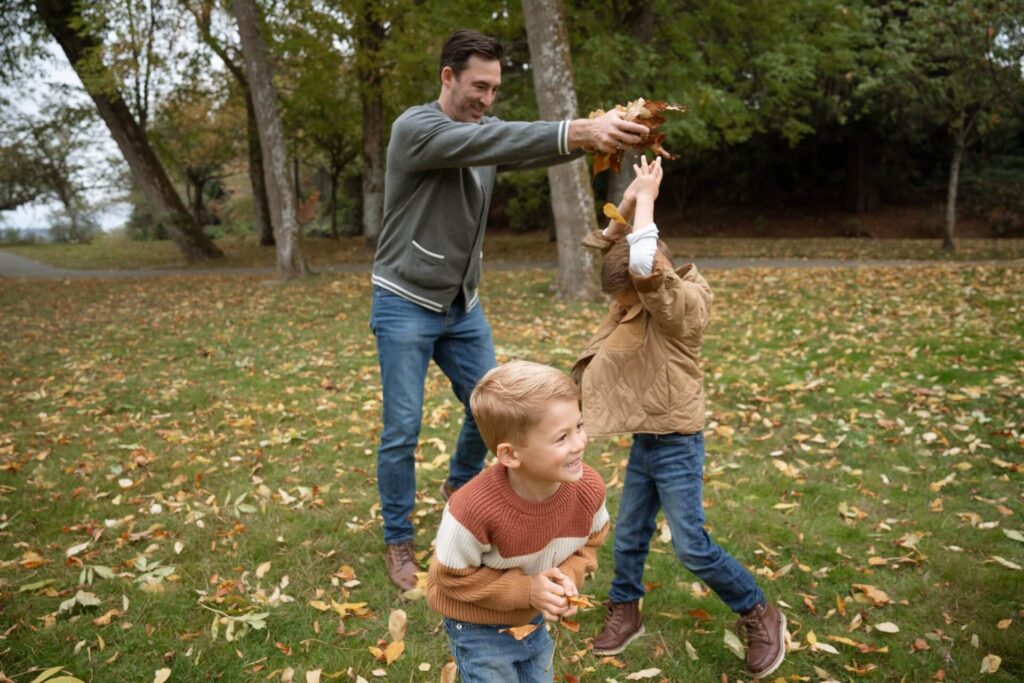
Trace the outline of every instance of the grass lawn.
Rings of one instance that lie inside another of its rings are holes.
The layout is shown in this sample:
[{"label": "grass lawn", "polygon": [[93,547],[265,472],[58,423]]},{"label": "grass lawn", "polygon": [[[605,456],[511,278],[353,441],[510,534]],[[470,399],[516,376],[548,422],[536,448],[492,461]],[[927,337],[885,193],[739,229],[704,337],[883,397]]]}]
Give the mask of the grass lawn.
[{"label": "grass lawn", "polygon": [[[668,241],[674,253],[691,258],[797,258],[862,260],[871,259],[901,259],[933,261],[1004,260],[1024,258],[1024,239],[967,239],[959,241],[957,252],[942,252],[940,240],[819,238],[787,239],[678,238],[670,237]],[[139,242],[106,235],[87,245],[68,244],[0,245],[8,251],[58,267],[78,269],[158,269],[200,267],[274,267],[276,255],[273,248],[261,247],[250,237],[229,237],[217,241],[226,258],[189,267],[171,241]],[[542,231],[521,234],[497,233],[488,235],[485,244],[485,259],[492,262],[553,261],[557,258],[556,247]],[[373,257],[360,236],[337,241],[330,239],[307,239],[306,247],[310,263],[315,267],[336,264],[370,263]]]},{"label": "grass lawn", "polygon": [[[171,277],[146,280],[0,281],[0,605],[0,678],[26,683],[55,666],[84,681],[153,681],[166,668],[172,681],[438,681],[449,656],[440,620],[421,599],[404,599],[386,582],[374,475],[381,398],[374,343],[367,326],[370,296],[366,274],[332,274],[274,287],[255,277]],[[897,269],[724,271],[708,275],[716,296],[704,361],[709,402],[705,503],[710,533],[747,566],[788,615],[793,647],[773,681],[1018,681],[1024,679],[1024,271],[1018,266],[951,267],[939,264]],[[646,634],[616,658],[596,658],[586,650],[602,619],[601,608],[580,613],[578,634],[557,625],[555,671],[562,681],[749,681],[728,640],[735,616],[675,561],[667,533],[658,530],[647,567]],[[567,368],[602,314],[603,305],[566,305],[552,300],[550,271],[488,272],[484,294],[501,360],[524,357]],[[458,431],[461,410],[438,370],[430,373],[418,465],[417,528],[424,562],[443,507],[436,494]],[[608,482],[610,512],[617,511],[628,439],[592,439],[586,457]],[[374,658],[390,642],[389,617],[399,608],[409,617],[403,651],[391,664]],[[582,591],[604,600],[612,574],[610,542],[602,549],[600,570]]]}]

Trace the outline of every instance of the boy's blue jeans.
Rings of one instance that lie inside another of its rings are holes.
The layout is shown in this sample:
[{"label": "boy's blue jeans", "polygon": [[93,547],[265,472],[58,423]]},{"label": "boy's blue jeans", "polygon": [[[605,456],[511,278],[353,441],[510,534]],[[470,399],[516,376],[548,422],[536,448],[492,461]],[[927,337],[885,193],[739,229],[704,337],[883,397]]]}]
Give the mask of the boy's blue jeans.
[{"label": "boy's blue jeans", "polygon": [[664,509],[676,555],[683,565],[705,583],[736,613],[746,612],[765,599],[752,574],[710,538],[704,528],[705,520],[702,503],[703,466],[705,457],[703,432],[692,434],[634,434],[614,536],[615,575],[609,597],[612,602],[633,602],[645,595],[643,580],[644,565],[656,527],[656,517],[660,508]]},{"label": "boy's blue jeans", "polygon": [[386,544],[395,544],[414,540],[414,528],[409,518],[414,509],[416,488],[414,455],[421,427],[425,382],[429,363],[432,358],[450,380],[453,391],[465,408],[463,425],[449,467],[449,480],[459,487],[481,471],[487,450],[469,408],[469,398],[479,378],[496,365],[491,331],[479,304],[467,313],[461,300],[444,313],[430,311],[375,285],[373,289],[370,325],[376,337],[383,389],[383,426],[378,454],[377,475]]},{"label": "boy's blue jeans", "polygon": [[538,615],[531,623],[541,626],[522,640],[516,640],[510,633],[499,633],[505,626],[474,624],[444,617],[444,624],[451,650],[456,660],[462,683],[550,683],[553,679],[553,642],[543,623],[543,615]]}]

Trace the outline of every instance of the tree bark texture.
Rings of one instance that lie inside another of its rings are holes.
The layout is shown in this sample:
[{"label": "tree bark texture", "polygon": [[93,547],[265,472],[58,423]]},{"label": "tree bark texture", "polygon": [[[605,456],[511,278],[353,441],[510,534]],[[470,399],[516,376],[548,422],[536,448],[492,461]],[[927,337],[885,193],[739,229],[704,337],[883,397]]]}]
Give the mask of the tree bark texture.
[{"label": "tree bark texture", "polygon": [[[589,167],[582,157],[570,163],[551,167],[548,173],[557,238],[558,270],[555,287],[557,296],[564,300],[595,300],[601,297],[597,274],[597,261],[591,251],[579,246],[583,237],[597,227]],[[521,0],[527,32],[535,92],[541,117],[549,120],[572,119],[577,117],[577,103],[562,0]]]},{"label": "tree bark texture", "polygon": [[261,145],[264,156],[267,193],[274,227],[277,253],[277,274],[279,279],[288,279],[305,275],[308,271],[302,241],[301,227],[298,220],[298,210],[289,165],[289,160],[273,82],[269,55],[262,33],[259,11],[254,0],[234,0],[234,13],[238,24],[244,61],[257,121]]},{"label": "tree bark texture", "polygon": [[[151,147],[145,132],[136,120],[119,92],[108,88],[99,89],[88,75],[81,80],[127,163],[134,181],[144,194],[156,219],[162,224],[187,261],[195,262],[224,256],[220,250],[192,218]],[[101,42],[95,37],[69,25],[76,19],[75,0],[36,0],[35,6],[37,14],[64,52],[72,66],[81,77],[81,61],[88,50],[98,48]]]},{"label": "tree bark texture", "polygon": [[357,21],[357,38],[359,46],[358,65],[362,114],[362,224],[364,239],[369,247],[374,248],[382,226],[384,202],[385,159],[386,150],[384,142],[385,135],[383,118],[384,114],[380,62],[377,56],[385,39],[385,28],[375,13],[376,2],[363,2]]},{"label": "tree bark texture", "polygon": [[943,236],[943,250],[950,251],[955,250],[955,241],[956,205],[957,199],[960,169],[966,146],[966,140],[968,132],[968,128],[962,117],[954,139],[954,148],[950,166],[947,191],[947,197]]}]

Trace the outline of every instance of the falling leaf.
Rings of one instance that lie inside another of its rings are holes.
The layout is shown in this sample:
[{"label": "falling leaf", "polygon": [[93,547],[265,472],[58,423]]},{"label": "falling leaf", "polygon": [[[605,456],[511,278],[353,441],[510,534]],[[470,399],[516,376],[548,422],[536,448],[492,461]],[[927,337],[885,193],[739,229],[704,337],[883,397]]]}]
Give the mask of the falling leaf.
[{"label": "falling leaf", "polygon": [[629,226],[629,223],[619,212],[616,206],[609,202],[604,204],[603,208],[603,212],[606,217],[610,219]]}]

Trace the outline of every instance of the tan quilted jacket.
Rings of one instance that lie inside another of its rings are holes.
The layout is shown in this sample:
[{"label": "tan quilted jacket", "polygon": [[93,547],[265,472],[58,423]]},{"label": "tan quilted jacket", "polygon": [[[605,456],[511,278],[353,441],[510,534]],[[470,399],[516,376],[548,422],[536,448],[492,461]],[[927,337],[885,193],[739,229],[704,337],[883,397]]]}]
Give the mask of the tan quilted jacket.
[{"label": "tan quilted jacket", "polygon": [[[707,325],[713,295],[707,283],[692,263],[675,270],[659,253],[650,276],[632,276],[641,301],[628,309],[613,302],[606,317],[573,366],[573,376],[580,385],[583,397],[583,421],[589,436],[598,436],[625,433],[696,433],[704,428],[704,402],[702,373],[698,364],[703,333]],[[606,251],[614,244],[596,231],[584,238],[583,245]]]}]

